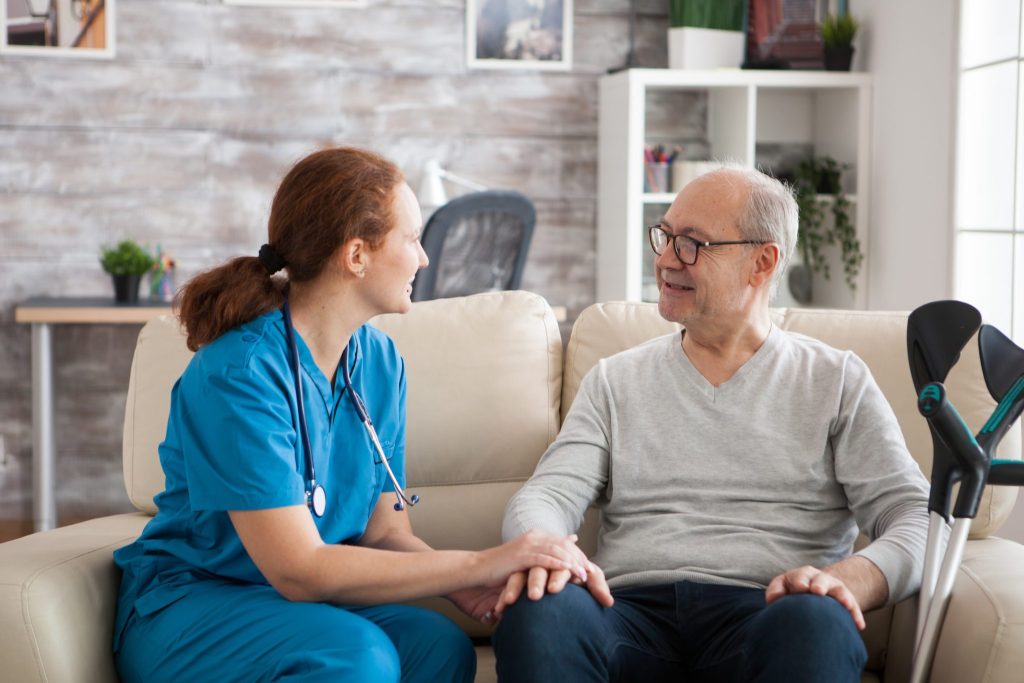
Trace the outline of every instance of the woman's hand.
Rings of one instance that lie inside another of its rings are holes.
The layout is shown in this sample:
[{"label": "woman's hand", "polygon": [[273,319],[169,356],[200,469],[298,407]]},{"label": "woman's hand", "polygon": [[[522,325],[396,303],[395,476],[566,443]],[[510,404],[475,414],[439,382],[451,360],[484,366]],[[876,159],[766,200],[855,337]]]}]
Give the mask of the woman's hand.
[{"label": "woman's hand", "polygon": [[574,576],[585,582],[587,578],[586,569],[586,557],[575,545],[576,535],[564,537],[532,529],[515,539],[500,546],[477,553],[479,561],[479,579],[473,582],[487,587],[503,586],[511,574],[536,567],[542,568],[550,571],[567,570]]}]

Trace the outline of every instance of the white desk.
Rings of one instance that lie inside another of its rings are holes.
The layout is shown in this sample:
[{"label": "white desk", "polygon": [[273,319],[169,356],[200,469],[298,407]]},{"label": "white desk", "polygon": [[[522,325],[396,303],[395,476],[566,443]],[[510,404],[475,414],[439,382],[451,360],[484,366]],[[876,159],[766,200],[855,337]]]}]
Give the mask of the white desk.
[{"label": "white desk", "polygon": [[56,527],[54,414],[51,324],[143,324],[154,318],[172,311],[168,305],[156,302],[141,301],[137,304],[115,304],[111,298],[97,297],[93,298],[34,298],[23,302],[15,307],[15,322],[32,324],[32,404],[33,426],[33,519],[35,531],[44,531]]}]

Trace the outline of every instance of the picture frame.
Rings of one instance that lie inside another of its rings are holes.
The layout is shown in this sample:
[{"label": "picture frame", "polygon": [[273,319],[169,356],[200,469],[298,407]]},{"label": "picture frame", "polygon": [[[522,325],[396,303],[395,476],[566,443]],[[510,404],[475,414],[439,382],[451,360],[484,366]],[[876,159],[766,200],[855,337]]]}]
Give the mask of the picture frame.
[{"label": "picture frame", "polygon": [[117,0],[0,0],[0,54],[71,58],[113,58],[115,54],[115,35]]},{"label": "picture frame", "polygon": [[567,71],[572,69],[573,19],[573,0],[467,0],[467,67],[473,69],[514,69]]}]

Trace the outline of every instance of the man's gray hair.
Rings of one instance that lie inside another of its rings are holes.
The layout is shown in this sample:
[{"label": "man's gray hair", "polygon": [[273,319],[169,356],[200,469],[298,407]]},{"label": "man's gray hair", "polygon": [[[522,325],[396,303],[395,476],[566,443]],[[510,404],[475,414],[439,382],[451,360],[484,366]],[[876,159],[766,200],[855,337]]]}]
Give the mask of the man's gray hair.
[{"label": "man's gray hair", "polygon": [[771,280],[769,294],[773,300],[786,273],[796,247],[798,227],[798,207],[791,188],[779,181],[755,169],[732,163],[727,163],[707,174],[731,181],[739,181],[748,192],[748,199],[738,221],[738,229],[744,239],[773,242],[779,246],[780,254],[779,262]]}]

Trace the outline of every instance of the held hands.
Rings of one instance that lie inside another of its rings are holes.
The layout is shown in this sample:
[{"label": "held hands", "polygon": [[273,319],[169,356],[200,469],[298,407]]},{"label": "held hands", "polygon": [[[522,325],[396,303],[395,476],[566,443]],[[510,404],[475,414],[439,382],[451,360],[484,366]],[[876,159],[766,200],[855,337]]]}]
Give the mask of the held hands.
[{"label": "held hands", "polygon": [[482,551],[478,554],[480,559],[479,568],[482,574],[475,584],[492,587],[502,585],[511,574],[535,567],[541,567],[547,570],[566,570],[586,581],[586,556],[575,546],[576,535],[565,537],[536,530],[531,530],[500,546]]},{"label": "held hands", "polygon": [[565,537],[536,530],[532,530],[507,543],[478,553],[481,575],[476,586],[456,591],[447,596],[459,609],[472,618],[488,625],[497,622],[506,607],[516,601],[527,584],[529,599],[538,600],[547,592],[558,593],[571,580],[574,584],[587,586],[599,603],[608,608],[613,601],[602,571],[599,567],[588,560],[586,556],[576,545],[577,538],[575,534]]},{"label": "held hands", "polygon": [[811,566],[803,566],[775,577],[767,587],[765,597],[767,605],[787,595],[805,593],[832,597],[847,609],[859,630],[865,629],[865,622],[860,605],[854,595],[842,580],[834,575]]},{"label": "held hands", "polygon": [[536,530],[532,530],[500,546],[476,553],[477,560],[473,586],[450,593],[446,597],[465,614],[485,624],[492,624],[500,618],[500,614],[494,609],[504,589],[508,578],[533,567],[543,567],[545,572],[549,570],[563,572],[568,577],[573,575],[582,581],[587,579],[586,558],[575,545],[576,535],[565,537]]},{"label": "held hands", "polygon": [[568,537],[573,543],[574,558],[585,568],[583,574],[565,569],[550,571],[543,567],[531,567],[528,572],[522,571],[510,575],[494,609],[494,617],[499,620],[505,609],[518,600],[524,588],[527,588],[527,597],[532,600],[539,600],[547,593],[557,593],[564,589],[565,585],[569,582],[587,587],[598,603],[605,607],[610,607],[614,601],[607,585],[603,571],[595,564],[587,559],[584,553],[574,544],[578,537],[574,534]]}]

